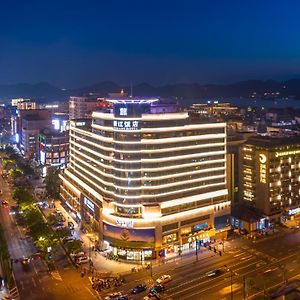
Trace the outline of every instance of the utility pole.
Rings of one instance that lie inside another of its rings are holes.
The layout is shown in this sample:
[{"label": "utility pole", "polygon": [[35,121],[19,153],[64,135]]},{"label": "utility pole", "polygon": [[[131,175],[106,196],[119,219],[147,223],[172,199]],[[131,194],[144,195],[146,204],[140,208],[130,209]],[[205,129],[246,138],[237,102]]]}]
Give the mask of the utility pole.
[{"label": "utility pole", "polygon": [[245,274],[243,277],[243,299],[246,300],[246,285]]},{"label": "utility pole", "polygon": [[227,271],[231,272],[230,273],[230,279],[231,279],[230,281],[231,285],[230,283],[231,289],[230,287],[231,295],[230,299],[233,300],[233,272],[234,274],[233,270],[226,265],[223,266],[227,269]]},{"label": "utility pole", "polygon": [[196,262],[198,262],[198,239],[196,235]]}]

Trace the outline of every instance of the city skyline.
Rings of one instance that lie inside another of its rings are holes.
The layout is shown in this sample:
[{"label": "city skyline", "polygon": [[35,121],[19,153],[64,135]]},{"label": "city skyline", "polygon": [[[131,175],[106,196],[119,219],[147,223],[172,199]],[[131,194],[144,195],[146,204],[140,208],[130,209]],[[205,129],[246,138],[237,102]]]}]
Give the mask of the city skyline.
[{"label": "city skyline", "polygon": [[124,85],[129,85],[131,80],[134,84],[146,81],[156,85],[181,82],[218,83],[229,83],[234,81],[254,78],[261,79],[286,79],[299,76],[300,59],[298,54],[300,45],[297,39],[297,29],[300,25],[297,16],[300,4],[295,1],[274,4],[270,1],[256,1],[242,3],[235,1],[226,2],[192,1],[188,7],[178,1],[170,1],[146,3],[136,1],[126,2],[117,1],[113,3],[90,2],[88,6],[76,1],[53,2],[47,6],[39,2],[25,3],[18,1],[14,4],[6,3],[2,5],[0,34],[1,38],[0,84],[47,81],[62,88],[70,88],[104,80],[112,80]]}]

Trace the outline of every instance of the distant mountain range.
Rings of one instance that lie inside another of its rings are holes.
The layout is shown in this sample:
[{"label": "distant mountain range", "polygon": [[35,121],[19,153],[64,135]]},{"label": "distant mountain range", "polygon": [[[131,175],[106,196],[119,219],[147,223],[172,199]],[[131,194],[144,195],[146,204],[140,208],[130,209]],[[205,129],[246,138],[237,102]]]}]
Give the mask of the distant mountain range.
[{"label": "distant mountain range", "polygon": [[[227,98],[247,98],[251,97],[256,98],[279,98],[286,97],[300,99],[300,79],[292,79],[285,81],[266,80],[268,81],[256,80],[241,81],[236,83],[226,85],[216,84],[211,84],[203,85],[196,83],[186,83],[172,84],[160,86],[153,86],[147,83],[143,83],[133,86],[133,96],[148,96],[175,97],[179,99]],[[11,98],[21,97],[34,99],[39,102],[58,101],[66,101],[69,96],[78,96],[92,92],[105,96],[109,93],[119,92],[123,88],[129,95],[130,91],[130,87],[125,87],[109,81],[101,82],[100,83],[80,88],[67,90],[61,89],[46,82],[34,84],[24,84],[0,85],[0,100],[9,102]]]}]

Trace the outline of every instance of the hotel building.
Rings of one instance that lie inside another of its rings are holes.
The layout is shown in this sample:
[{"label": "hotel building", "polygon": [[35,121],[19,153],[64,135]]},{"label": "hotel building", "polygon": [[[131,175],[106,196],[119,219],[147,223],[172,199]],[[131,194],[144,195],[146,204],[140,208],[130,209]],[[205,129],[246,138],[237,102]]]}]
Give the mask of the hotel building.
[{"label": "hotel building", "polygon": [[140,261],[179,252],[211,239],[223,238],[230,221],[230,204],[227,199],[226,176],[226,123],[207,123],[191,119],[188,113],[180,111],[175,104],[164,104],[155,99],[109,99],[112,108],[93,113],[91,126],[84,120],[74,120],[70,122],[70,146],[69,163],[62,176],[61,197],[79,218],[92,225],[99,234],[99,240],[103,247],[110,247],[113,253],[124,259]]},{"label": "hotel building", "polygon": [[240,172],[240,198],[243,204],[256,209],[266,216],[265,227],[271,222],[278,222],[284,217],[300,214],[300,137],[267,137],[259,136],[249,138],[240,148]]}]

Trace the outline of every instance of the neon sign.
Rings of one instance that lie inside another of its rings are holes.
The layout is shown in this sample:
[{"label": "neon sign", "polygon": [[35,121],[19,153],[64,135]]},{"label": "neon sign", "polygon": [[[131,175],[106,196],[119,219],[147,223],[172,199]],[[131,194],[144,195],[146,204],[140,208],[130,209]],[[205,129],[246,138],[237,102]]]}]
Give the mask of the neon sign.
[{"label": "neon sign", "polygon": [[139,121],[133,120],[135,121],[128,120],[124,121],[120,120],[113,122],[114,129],[119,130],[138,130],[139,128]]},{"label": "neon sign", "polygon": [[266,164],[267,158],[265,154],[259,154],[260,170],[260,182],[265,184],[266,182]]}]

